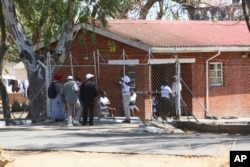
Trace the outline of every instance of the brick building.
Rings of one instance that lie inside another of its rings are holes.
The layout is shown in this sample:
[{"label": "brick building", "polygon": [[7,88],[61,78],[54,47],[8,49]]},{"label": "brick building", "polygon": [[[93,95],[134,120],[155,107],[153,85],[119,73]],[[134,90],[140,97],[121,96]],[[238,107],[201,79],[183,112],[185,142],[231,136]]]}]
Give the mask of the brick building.
[{"label": "brick building", "polygon": [[[65,77],[70,74],[77,75],[81,75],[84,81],[86,73],[93,73],[100,89],[105,90],[111,100],[113,106],[118,109],[118,117],[123,115],[121,104],[121,88],[114,83],[119,80],[121,76],[125,74],[131,77],[133,86],[136,91],[138,96],[137,104],[141,111],[139,117],[143,120],[149,120],[152,116],[152,108],[151,97],[152,93],[157,92],[163,80],[167,80],[170,87],[175,75],[179,76],[179,80],[182,84],[182,98],[185,103],[181,103],[180,109],[181,115],[188,115],[193,114],[196,118],[215,117],[225,118],[238,117],[250,117],[250,103],[248,102],[250,97],[250,81],[249,77],[250,71],[250,37],[245,22],[226,22],[190,21],[158,21],[136,20],[108,20],[109,29],[105,30],[100,26],[93,27],[92,25],[76,25],[71,51],[71,53],[58,71]],[[39,44],[35,46],[36,50],[40,50],[43,46]]]}]

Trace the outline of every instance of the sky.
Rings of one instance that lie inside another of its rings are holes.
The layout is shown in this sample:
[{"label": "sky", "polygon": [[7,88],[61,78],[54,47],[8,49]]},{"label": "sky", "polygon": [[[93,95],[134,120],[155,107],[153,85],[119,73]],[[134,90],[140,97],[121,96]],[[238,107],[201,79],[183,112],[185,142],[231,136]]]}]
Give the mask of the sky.
[{"label": "sky", "polygon": [[[163,4],[166,12],[164,18],[163,16],[163,20],[173,20],[174,18],[170,11],[172,10],[175,11],[179,9],[180,9],[181,6],[177,3],[174,2],[170,0],[165,0]],[[159,12],[159,3],[155,3],[150,10],[148,14],[146,19],[149,20],[155,20],[157,17],[157,12]],[[139,17],[139,9],[138,11],[134,10],[135,11],[130,11],[129,15],[129,18],[134,19],[138,19]],[[188,20],[187,13],[186,11],[182,11],[178,14],[180,14],[179,19],[182,20]]]},{"label": "sky", "polygon": [[[183,10],[179,4],[174,2],[171,0],[165,0],[164,3],[165,14],[162,19],[163,20],[176,20],[172,14],[179,10],[178,15],[179,13],[178,20],[189,20],[188,16],[187,11]],[[233,0],[201,0],[204,2],[210,5],[218,6],[222,6],[226,5],[231,4]],[[157,17],[157,12],[159,12],[159,3],[155,3],[151,9],[150,10],[146,18],[148,20],[155,20]],[[129,12],[129,13],[128,17],[131,19],[138,19],[140,10],[138,9],[137,11],[136,9],[134,10]],[[205,5],[201,5],[200,3],[200,6],[207,6]],[[208,16],[210,16],[209,12],[208,11]],[[240,0],[240,4],[241,4],[241,0]],[[174,12],[171,12],[172,11]]]}]

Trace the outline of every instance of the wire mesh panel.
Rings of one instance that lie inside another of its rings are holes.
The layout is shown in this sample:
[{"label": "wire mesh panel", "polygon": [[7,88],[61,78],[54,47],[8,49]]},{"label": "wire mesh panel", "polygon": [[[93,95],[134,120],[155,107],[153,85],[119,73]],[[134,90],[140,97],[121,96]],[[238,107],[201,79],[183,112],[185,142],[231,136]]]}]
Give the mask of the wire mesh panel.
[{"label": "wire mesh panel", "polygon": [[[153,114],[152,103],[152,96],[155,95],[158,101],[157,108],[159,115],[163,118],[176,116],[177,110],[177,105],[176,97],[174,97],[172,93],[169,96],[168,104],[164,103],[164,99],[161,98],[161,86],[165,81],[171,90],[175,81],[176,83],[177,68],[177,64],[171,62],[164,64],[158,64],[150,65],[146,63],[142,63],[134,65],[113,65],[106,62],[100,62],[98,70],[98,82],[101,90],[106,91],[108,96],[111,101],[111,105],[117,109],[117,116],[124,116],[124,114],[121,100],[122,98],[121,87],[117,85],[118,80],[124,75],[128,75],[131,79],[131,86],[135,91],[137,95],[136,105],[137,105],[140,111],[137,116],[141,118],[152,118]],[[184,86],[188,88],[183,88],[182,92],[188,93],[188,95],[182,96],[180,104],[181,104],[180,115],[188,115],[193,112],[191,112],[191,104],[192,100],[186,103],[185,99],[192,99],[192,94],[187,90],[191,90],[188,84]],[[189,68],[185,71],[190,73],[190,66],[187,66],[182,69]]]},{"label": "wire mesh panel", "polygon": [[148,94],[149,90],[148,82],[145,82],[145,80],[148,80],[148,66],[146,65],[112,65],[105,63],[100,63],[99,80],[99,88],[107,92],[107,95],[111,102],[111,106],[116,108],[117,111],[116,116],[124,116],[124,113],[122,105],[122,89],[118,82],[124,74],[130,77],[131,81],[131,88],[135,90],[133,91],[137,94],[136,103],[137,108],[138,106],[139,112],[134,115],[131,114],[131,116],[139,117],[143,117],[144,112],[144,98],[145,94]]},{"label": "wire mesh panel", "polygon": [[[175,80],[174,79],[175,74],[176,76],[176,71],[175,64],[160,64],[156,65],[152,65],[151,68],[151,72],[152,78],[151,82],[152,86],[151,89],[151,93],[152,91],[157,102],[155,108],[156,109],[154,115],[153,115],[155,118],[159,116],[164,120],[168,117],[174,116],[176,112],[175,107],[175,101],[171,94],[172,86],[172,85]],[[166,95],[164,95],[164,92],[166,88]]]},{"label": "wire mesh panel", "polygon": [[[218,119],[223,118],[227,119],[236,118],[249,117],[250,113],[250,103],[248,102],[250,90],[248,86],[250,84],[248,78],[250,71],[248,66],[244,65],[242,67],[242,63],[234,63],[221,60],[217,62],[211,62],[206,65],[203,63],[192,65],[191,69],[192,73],[190,73],[190,82],[186,74],[182,74],[183,79],[182,82],[190,88],[192,88],[192,90],[187,89],[182,92],[183,97],[184,96],[189,107],[196,117],[214,119]],[[188,97],[191,94],[192,100],[190,101]],[[182,70],[183,72],[188,70]]]},{"label": "wire mesh panel", "polygon": [[[61,80],[62,84],[65,84],[67,82],[66,77],[70,75],[74,77],[75,80],[77,76],[78,77],[79,77],[83,83],[84,82],[86,81],[85,75],[86,77],[86,74],[90,73],[94,75],[94,80],[96,83],[97,79],[97,74],[94,65],[63,65],[60,67],[60,71],[56,72],[62,75],[62,79]],[[51,108],[50,111],[51,113]],[[95,114],[96,116],[96,111]],[[97,110],[96,108],[95,110]]]},{"label": "wire mesh panel", "polygon": [[[198,107],[197,107],[201,113],[204,113],[204,102],[201,104],[193,91],[192,86],[192,73],[193,68],[192,63],[180,63],[178,58],[174,60],[169,58],[169,62],[163,59],[166,62],[163,65],[161,60],[158,60],[159,64],[155,63],[156,64],[150,66],[152,79],[151,83],[152,85],[151,89],[152,95],[152,104],[154,104],[153,113],[153,118],[158,119],[160,116],[164,121],[169,117],[174,117],[178,119],[182,116],[194,116],[192,111],[194,102]],[[169,90],[168,95],[163,95],[164,90],[167,86]]]},{"label": "wire mesh panel", "polygon": [[[200,60],[194,63],[187,62],[177,63],[179,59],[172,59],[168,63],[166,59],[157,59],[154,64],[142,62],[142,60],[136,64],[118,64],[112,64],[108,62],[111,57],[98,59],[96,63],[81,65],[73,65],[73,75],[80,75],[84,81],[86,73],[91,73],[95,75],[95,79],[100,90],[106,91],[107,95],[111,102],[111,106],[117,109],[115,116],[124,116],[122,101],[122,93],[120,85],[118,83],[122,76],[127,75],[131,78],[131,86],[135,91],[137,95],[136,104],[140,111],[134,116],[142,118],[162,117],[163,120],[168,117],[183,116],[193,116],[199,118],[207,117],[212,118],[216,117],[225,118],[246,117],[250,115],[250,103],[248,103],[250,90],[249,86],[250,82],[248,78],[250,71],[248,65],[242,65],[242,62],[237,63],[230,61],[210,62],[207,65],[204,60]],[[168,95],[168,100],[162,98],[162,86],[164,82],[174,92],[173,84],[177,81],[182,85],[178,101],[173,92]],[[60,72],[65,75],[72,74],[72,65],[61,66]],[[114,58],[121,62],[124,62],[124,57],[120,55]],[[98,116],[98,103],[96,106],[95,116]],[[132,60],[136,63],[136,59],[130,59],[127,55],[126,60]],[[156,106],[153,110],[154,99],[156,99]],[[143,59],[147,59],[146,55]],[[164,63],[160,62],[164,60]],[[180,109],[178,105],[179,102]]]},{"label": "wire mesh panel", "polygon": [[[208,92],[209,96],[208,101],[208,109],[212,116],[219,118],[238,118],[245,117],[249,116],[250,110],[250,105],[249,101],[250,95],[249,81],[248,77],[250,73],[250,68],[247,66],[234,65],[229,67],[221,63],[221,70],[217,66],[217,76],[214,76],[214,64],[210,63],[209,67],[209,88]],[[218,81],[216,83],[214,80],[215,77]]]}]

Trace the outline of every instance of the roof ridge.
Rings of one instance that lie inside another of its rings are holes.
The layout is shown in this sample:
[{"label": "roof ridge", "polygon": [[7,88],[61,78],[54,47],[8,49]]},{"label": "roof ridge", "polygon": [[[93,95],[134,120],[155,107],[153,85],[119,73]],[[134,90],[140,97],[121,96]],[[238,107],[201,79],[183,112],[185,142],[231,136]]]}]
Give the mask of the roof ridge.
[{"label": "roof ridge", "polygon": [[150,23],[168,23],[189,24],[194,24],[192,23],[199,24],[230,24],[234,25],[237,24],[244,24],[245,26],[246,22],[244,21],[212,21],[196,20],[136,20],[120,19],[115,19],[113,20],[108,20],[108,23],[116,24],[115,23],[119,24],[123,23],[124,24],[128,24],[135,23],[133,24]]}]

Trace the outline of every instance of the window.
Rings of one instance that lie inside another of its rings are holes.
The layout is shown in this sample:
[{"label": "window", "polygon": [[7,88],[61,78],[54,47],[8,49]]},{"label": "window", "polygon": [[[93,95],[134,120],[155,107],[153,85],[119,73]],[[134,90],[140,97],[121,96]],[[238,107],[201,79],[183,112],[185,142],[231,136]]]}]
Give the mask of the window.
[{"label": "window", "polygon": [[223,85],[223,64],[220,62],[216,62],[214,63],[210,63],[209,66],[209,81],[211,82],[209,82],[211,86],[219,86]]},{"label": "window", "polygon": [[129,78],[130,76],[131,82],[131,88],[135,88],[135,66],[131,65],[129,65],[127,70],[128,74]]},{"label": "window", "polygon": [[240,0],[232,0],[232,2],[233,4],[238,3],[240,3]]}]

